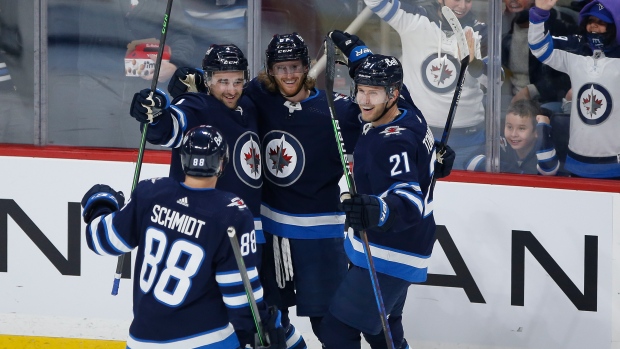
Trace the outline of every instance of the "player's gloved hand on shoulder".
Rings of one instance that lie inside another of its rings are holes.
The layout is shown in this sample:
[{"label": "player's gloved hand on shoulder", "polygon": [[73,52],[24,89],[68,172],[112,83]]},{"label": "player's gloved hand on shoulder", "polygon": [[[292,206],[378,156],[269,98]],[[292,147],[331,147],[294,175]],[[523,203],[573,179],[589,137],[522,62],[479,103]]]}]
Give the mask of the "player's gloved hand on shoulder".
[{"label": "player's gloved hand on shoulder", "polygon": [[389,229],[393,222],[390,215],[390,209],[386,202],[381,198],[373,195],[359,194],[351,195],[347,192],[340,195],[342,201],[339,207],[346,215],[346,219],[350,227],[357,231],[373,228],[384,231]]},{"label": "player's gloved hand on shoulder", "polygon": [[286,332],[281,323],[281,313],[276,306],[270,306],[268,309],[268,317],[265,319],[263,319],[263,327],[268,336],[268,346],[261,346],[259,340],[257,335],[256,340],[255,349],[287,349],[286,338]]},{"label": "player's gloved hand on shoulder", "polygon": [[120,191],[116,191],[107,185],[103,184],[96,184],[86,192],[81,201],[81,205],[83,209],[83,218],[85,223],[89,224],[94,219],[101,215],[116,211],[120,209],[124,206],[125,202],[124,194]]},{"label": "player's gloved hand on shoulder", "polygon": [[162,115],[170,112],[166,109],[170,107],[170,101],[165,93],[161,89],[156,89],[155,93],[151,93],[151,89],[144,89],[134,95],[130,108],[130,115],[140,122],[143,123],[151,123],[156,122],[156,119]]},{"label": "player's gloved hand on shoulder", "polygon": [[334,30],[328,34],[335,44],[347,57],[349,61],[349,74],[353,79],[355,70],[359,65],[367,56],[372,55],[372,52],[360,38],[354,35],[338,30]]},{"label": "player's gloved hand on shoulder", "polygon": [[435,141],[436,152],[435,173],[435,178],[443,178],[448,176],[451,172],[455,159],[456,154],[454,150],[446,144],[441,150],[440,147],[440,142]]},{"label": "player's gloved hand on shoulder", "polygon": [[204,79],[204,72],[199,69],[188,67],[182,67],[177,69],[168,84],[168,91],[173,98],[175,98],[182,93],[191,92],[206,92],[206,87]]}]

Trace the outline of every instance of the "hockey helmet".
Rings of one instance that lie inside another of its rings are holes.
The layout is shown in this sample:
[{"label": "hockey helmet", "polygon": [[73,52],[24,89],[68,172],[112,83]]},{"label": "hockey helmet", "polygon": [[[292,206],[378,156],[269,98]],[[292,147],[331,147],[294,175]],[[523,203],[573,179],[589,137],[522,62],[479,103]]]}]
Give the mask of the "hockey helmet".
[{"label": "hockey helmet", "polygon": [[387,56],[377,54],[368,56],[355,70],[354,81],[355,85],[381,86],[385,87],[388,94],[392,94],[394,90],[401,90],[403,83],[403,69],[402,65],[398,59],[392,56]]},{"label": "hockey helmet", "polygon": [[228,162],[228,146],[220,131],[211,126],[203,125],[190,129],[184,137],[180,150],[181,158],[181,163],[185,174],[192,176],[203,177],[207,177],[220,176],[224,168]]},{"label": "hockey helmet", "polygon": [[245,82],[249,81],[250,77],[248,66],[248,62],[242,51],[235,44],[229,44],[221,45],[213,44],[207,51],[203,60],[202,65],[205,75],[205,80],[209,81],[213,75],[214,72],[225,71],[243,71],[244,75],[244,80]]},{"label": "hockey helmet", "polygon": [[308,48],[303,39],[298,33],[294,32],[290,34],[274,35],[269,44],[266,50],[266,63],[267,67],[271,67],[274,63],[279,62],[297,60],[301,60],[303,65],[309,67],[310,63]]}]

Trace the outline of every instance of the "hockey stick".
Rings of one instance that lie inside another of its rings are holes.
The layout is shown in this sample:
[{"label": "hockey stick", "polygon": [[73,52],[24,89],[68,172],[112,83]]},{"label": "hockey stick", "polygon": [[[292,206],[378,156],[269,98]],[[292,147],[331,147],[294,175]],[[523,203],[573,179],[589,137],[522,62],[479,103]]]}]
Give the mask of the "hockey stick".
[{"label": "hockey stick", "polygon": [[[154,94],[156,89],[164,50],[167,33],[168,22],[170,17],[171,9],[173,0],[168,0],[163,22],[159,45],[157,58],[155,63],[153,77],[151,85],[151,94]],[[133,192],[139,180],[145,147],[146,141],[146,136],[148,127],[148,123],[144,123],[141,133],[141,139],[134,174],[131,191]],[[127,254],[123,254],[118,257],[116,271],[114,278],[112,291],[111,295],[117,295],[122,274],[124,262]]]},{"label": "hockey stick", "polygon": [[[351,23],[344,31],[350,34],[355,34],[362,26],[372,15],[373,13],[370,7],[366,6]],[[325,67],[327,58],[325,53],[312,67],[308,75],[314,78],[316,78],[322,71]]]},{"label": "hockey stick", "polygon": [[237,264],[245,290],[257,331],[259,341],[261,346],[267,347],[267,343],[263,327],[257,305],[254,296],[253,291],[247,272],[243,258],[241,255],[240,248],[236,235],[235,227],[231,226],[226,230],[230,240]]},{"label": "hockey stick", "polygon": [[468,44],[464,32],[458,19],[452,10],[446,6],[442,6],[442,12],[456,36],[457,42],[461,56],[463,56],[460,62],[461,66],[455,90],[442,136],[440,143],[440,147],[439,152],[445,151],[445,145],[447,144],[456,112],[457,107],[460,99],[468,65],[470,61]]},{"label": "hockey stick", "polygon": [[[345,155],[345,146],[336,115],[336,111],[333,98],[334,92],[333,92],[335,69],[335,64],[336,52],[334,43],[330,37],[326,35],[326,40],[325,44],[326,48],[326,87],[327,99],[333,127],[343,169],[349,192],[352,196],[356,194],[356,190],[349,163]],[[359,232],[362,240],[372,285],[380,316],[386,342],[389,349],[394,349],[391,332],[387,318],[387,314],[383,300],[376,271],[372,257],[368,239],[365,229]]]}]

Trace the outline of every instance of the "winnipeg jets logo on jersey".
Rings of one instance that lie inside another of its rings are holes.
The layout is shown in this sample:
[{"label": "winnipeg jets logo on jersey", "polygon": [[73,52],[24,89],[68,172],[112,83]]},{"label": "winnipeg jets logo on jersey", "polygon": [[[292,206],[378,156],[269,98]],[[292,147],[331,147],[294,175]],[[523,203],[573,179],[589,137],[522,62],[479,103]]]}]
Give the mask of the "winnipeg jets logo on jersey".
[{"label": "winnipeg jets logo on jersey", "polygon": [[263,143],[264,149],[263,154],[265,161],[265,177],[276,185],[283,186],[288,186],[294,183],[301,175],[303,171],[305,163],[305,156],[303,148],[298,140],[293,136],[286,132],[276,130],[267,133],[263,139]]},{"label": "winnipeg jets logo on jersey", "polygon": [[605,87],[594,83],[588,83],[581,87],[578,94],[578,102],[577,111],[580,118],[583,122],[589,125],[597,125],[606,121],[611,113],[613,104],[613,102],[610,94]]},{"label": "winnipeg jets logo on jersey", "polygon": [[454,89],[457,82],[458,73],[460,68],[460,64],[455,57],[449,54],[443,54],[440,58],[436,54],[432,54],[422,63],[422,78],[425,84],[431,91],[439,93],[445,93]]},{"label": "winnipeg jets logo on jersey", "polygon": [[379,133],[384,135],[384,137],[388,137],[392,135],[401,135],[401,131],[406,129],[399,126],[388,126],[390,127],[386,127],[383,131],[379,132]]},{"label": "winnipeg jets logo on jersey", "polygon": [[238,178],[244,183],[253,188],[260,188],[262,185],[262,158],[260,152],[260,145],[257,134],[251,131],[247,131],[238,138],[235,144],[233,152],[233,166]]},{"label": "winnipeg jets logo on jersey", "polygon": [[232,199],[230,204],[227,205],[227,207],[238,207],[239,209],[243,209],[247,207],[242,199],[238,197],[236,197]]}]

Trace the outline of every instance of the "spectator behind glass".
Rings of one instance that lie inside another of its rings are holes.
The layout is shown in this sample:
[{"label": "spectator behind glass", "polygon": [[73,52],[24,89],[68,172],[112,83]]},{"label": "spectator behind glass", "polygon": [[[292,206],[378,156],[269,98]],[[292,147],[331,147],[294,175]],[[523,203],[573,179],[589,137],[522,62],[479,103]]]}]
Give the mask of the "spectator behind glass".
[{"label": "spectator behind glass", "polygon": [[585,6],[580,13],[580,34],[560,39],[552,38],[543,25],[550,17],[550,10],[558,0],[536,0],[536,7],[530,8],[530,30],[528,36],[530,47],[534,55],[544,63],[560,71],[568,73],[571,79],[572,97],[569,143],[565,169],[577,176],[593,178],[620,178],[620,139],[618,135],[620,128],[620,113],[614,103],[620,100],[620,89],[617,84],[620,79],[620,38],[617,29],[620,18],[620,3],[616,0],[602,0],[594,1]]},{"label": "spectator behind glass", "polygon": [[192,28],[191,34],[195,43],[195,49],[192,55],[191,62],[201,62],[204,57],[207,50],[212,44],[230,43],[235,45],[244,51],[246,51],[248,39],[247,34],[247,17],[248,5],[247,0],[183,0],[185,13]]},{"label": "spectator behind glass", "polygon": [[[506,84],[510,91],[505,101],[505,106],[510,99],[510,103],[523,99],[536,100],[545,108],[557,113],[561,111],[562,99],[570,88],[570,79],[567,74],[559,72],[543,64],[532,55],[527,44],[527,37],[529,25],[529,9],[534,5],[534,0],[504,0],[505,8],[503,26],[509,20],[507,30],[502,39],[502,64],[510,78],[510,84]],[[553,7],[550,12],[550,18],[545,24],[545,29],[555,36],[567,36],[577,33],[577,22],[566,12],[572,10],[566,9],[561,12]]]},{"label": "spectator behind glass", "polygon": [[[151,39],[155,41],[160,39],[167,0],[111,0],[103,2],[81,1],[79,6],[79,35],[78,64],[79,82],[77,96],[71,98],[73,113],[66,113],[61,117],[66,120],[62,130],[51,130],[50,138],[57,144],[70,144],[75,146],[138,147],[140,140],[140,127],[128,117],[130,104],[134,92],[151,86],[152,74],[145,75],[147,65],[136,64],[136,76],[125,76],[134,74],[125,70],[125,58],[129,44]],[[178,67],[190,65],[194,45],[181,0],[175,0],[172,4],[171,14],[168,20],[166,44],[171,50],[170,59],[162,61],[159,77],[160,84],[167,81]],[[149,56],[154,62],[157,52],[155,48]],[[51,118],[62,116],[50,115]]]},{"label": "spectator behind glass", "polygon": [[[543,113],[536,103],[529,100],[519,100],[509,106],[505,119],[504,136],[500,138],[500,172],[527,174],[556,175],[559,169],[560,165],[551,136],[550,118]],[[483,171],[485,165],[486,155],[480,155],[473,158],[467,165],[467,170]],[[550,113],[547,109],[545,112]]]},{"label": "spectator behind glass", "polygon": [[546,115],[542,115],[540,109],[530,100],[520,100],[512,104],[509,108],[505,119],[504,136],[500,141],[501,148],[500,159],[500,172],[506,172],[528,174],[555,175],[560,167],[553,142],[550,135],[551,131],[550,120]]},{"label": "spectator behind glass", "polygon": [[[399,10],[399,1],[365,0],[366,5],[398,32],[401,42],[403,55],[404,79],[405,85],[412,87],[412,98],[416,105],[422,112],[435,137],[441,137],[454,92],[460,67],[460,63],[457,40],[448,23],[441,13],[441,7],[445,5],[451,8],[463,26],[473,28],[474,33],[476,58],[481,58],[485,50],[482,43],[486,43],[487,25],[476,20],[471,12],[472,0],[439,0],[431,2],[426,7],[408,5]],[[468,69],[448,144],[456,151],[454,169],[464,169],[465,162],[479,152],[481,145],[485,143],[485,114],[481,84],[486,79],[485,75],[474,77]]]}]

